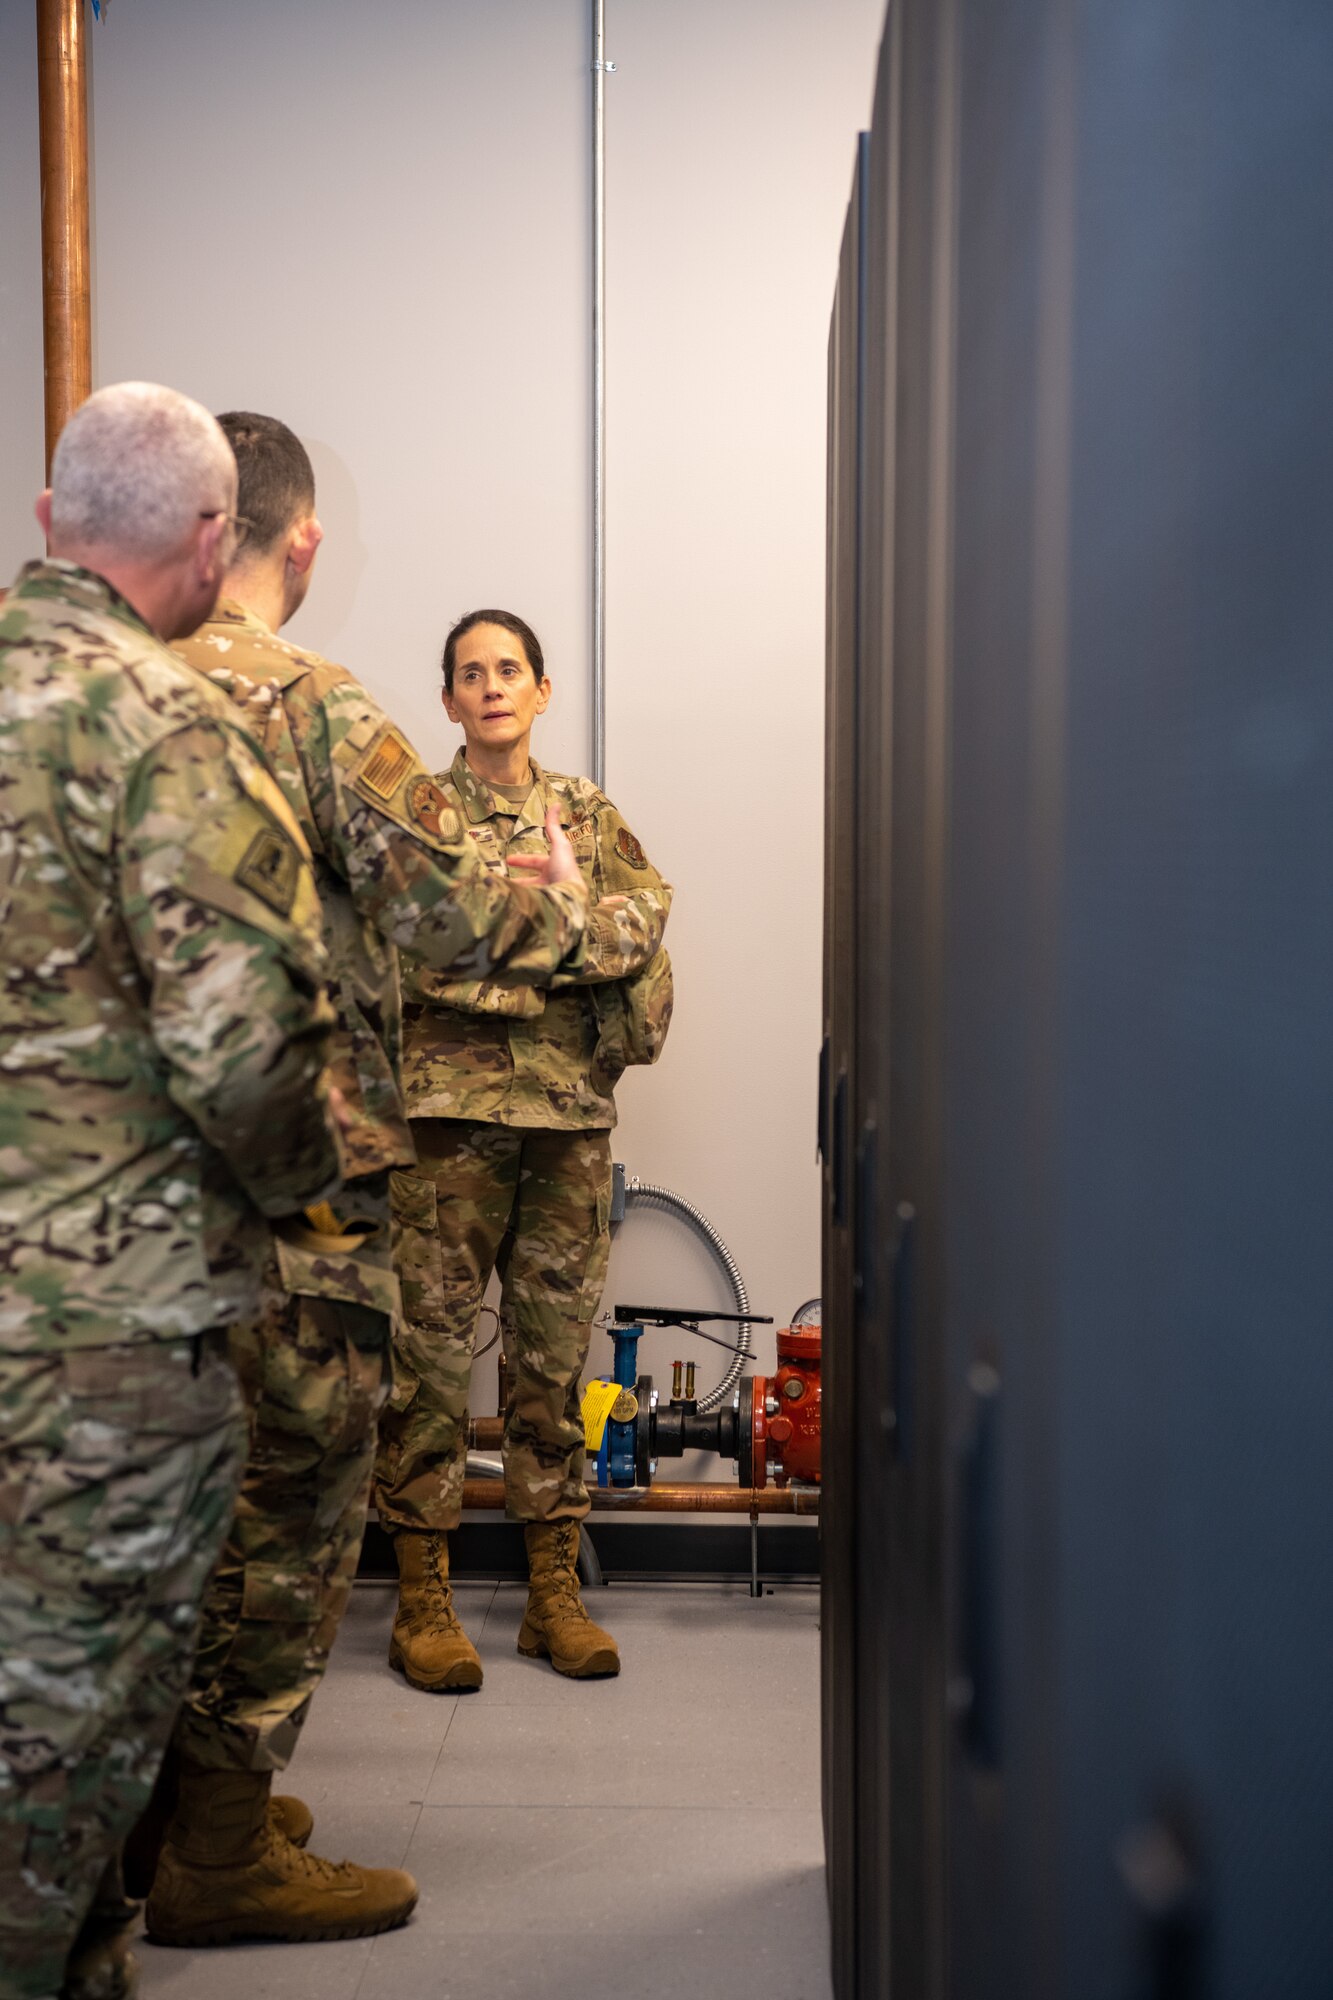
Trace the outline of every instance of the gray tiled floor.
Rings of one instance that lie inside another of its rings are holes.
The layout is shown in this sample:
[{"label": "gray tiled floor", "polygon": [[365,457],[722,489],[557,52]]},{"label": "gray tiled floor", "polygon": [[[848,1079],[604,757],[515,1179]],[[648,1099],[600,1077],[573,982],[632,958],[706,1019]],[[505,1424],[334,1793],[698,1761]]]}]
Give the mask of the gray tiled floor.
[{"label": "gray tiled floor", "polygon": [[594,1594],[592,1609],[617,1633],[626,1667],[615,1682],[571,1683],[514,1651],[524,1594],[518,1585],[460,1585],[459,1609],[482,1654],[487,1683],[475,1696],[431,1696],[414,1693],[384,1662],[394,1594],[389,1586],[360,1585],[287,1782],[316,1812],[316,1852],[412,1869],[423,1893],[412,1923],[397,1934],[344,1944],[193,1952],[141,1946],[144,1995],[167,2000],[574,2000],[603,1988],[626,2000],[827,2000],[830,1993],[819,1801],[817,1592],[794,1584],[752,1602],[744,1585],[618,1585]]}]

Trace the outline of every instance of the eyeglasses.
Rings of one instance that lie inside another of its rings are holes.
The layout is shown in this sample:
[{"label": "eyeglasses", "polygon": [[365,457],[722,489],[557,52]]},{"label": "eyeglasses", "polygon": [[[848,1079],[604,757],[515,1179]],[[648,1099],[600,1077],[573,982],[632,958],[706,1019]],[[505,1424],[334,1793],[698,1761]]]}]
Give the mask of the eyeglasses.
[{"label": "eyeglasses", "polygon": [[223,519],[231,525],[237,543],[244,539],[245,533],[253,527],[253,522],[248,518],[224,509],[200,510],[199,516],[200,520]]}]

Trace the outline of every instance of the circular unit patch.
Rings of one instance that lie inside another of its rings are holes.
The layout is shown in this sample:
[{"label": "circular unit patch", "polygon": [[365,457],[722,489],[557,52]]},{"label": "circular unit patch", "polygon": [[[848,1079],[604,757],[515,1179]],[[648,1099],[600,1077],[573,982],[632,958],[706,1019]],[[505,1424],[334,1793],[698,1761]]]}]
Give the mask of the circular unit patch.
[{"label": "circular unit patch", "polygon": [[434,779],[427,775],[421,775],[411,781],[406,791],[406,805],[410,817],[434,838],[450,841],[457,839],[462,831],[457,813],[449,806],[446,796]]}]

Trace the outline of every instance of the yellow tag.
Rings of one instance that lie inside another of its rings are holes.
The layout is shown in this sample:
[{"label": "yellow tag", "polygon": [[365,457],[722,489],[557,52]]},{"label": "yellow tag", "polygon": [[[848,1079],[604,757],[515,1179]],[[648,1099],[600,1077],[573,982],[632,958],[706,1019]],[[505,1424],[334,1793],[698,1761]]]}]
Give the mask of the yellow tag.
[{"label": "yellow tag", "polygon": [[586,1451],[593,1453],[600,1451],[607,1422],[614,1406],[624,1392],[620,1383],[592,1380],[586,1384],[582,1400],[582,1411]]},{"label": "yellow tag", "polygon": [[341,1235],[341,1225],[334,1211],[327,1202],[322,1202],[306,1209],[306,1216],[311,1225],[318,1233],[331,1236]]}]

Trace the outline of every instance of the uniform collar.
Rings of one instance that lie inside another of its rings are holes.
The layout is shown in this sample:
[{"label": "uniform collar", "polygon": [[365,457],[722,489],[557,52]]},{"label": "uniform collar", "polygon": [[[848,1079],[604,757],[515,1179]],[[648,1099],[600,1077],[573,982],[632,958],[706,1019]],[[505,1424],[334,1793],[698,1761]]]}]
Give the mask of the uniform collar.
[{"label": "uniform collar", "polygon": [[[178,656],[206,678],[209,683],[237,701],[246,702],[258,685],[230,653],[236,636],[243,633],[262,642],[271,641],[273,636],[264,621],[234,599],[221,598],[207,621],[201,625],[186,643],[189,651],[179,651]],[[221,641],[220,645],[208,644],[215,634]]]},{"label": "uniform collar", "polygon": [[188,651],[183,655],[213,682],[237,699],[245,699],[247,687],[285,688],[320,661],[319,656],[303,652],[274,632],[261,616],[235,599],[222,598],[208,621],[187,641]]},{"label": "uniform collar", "polygon": [[516,831],[543,824],[548,803],[560,804],[563,824],[565,814],[563,804],[551,794],[542,768],[535,758],[529,758],[534,785],[521,809],[496,795],[488,784],[471,769],[466,760],[465,747],[456,752],[449,775],[469,820],[475,824],[499,814],[516,817]]},{"label": "uniform collar", "polygon": [[213,625],[243,629],[263,638],[271,640],[276,636],[266,622],[254,612],[234,599],[222,597],[205,627]]},{"label": "uniform collar", "polygon": [[110,616],[148,634],[157,643],[162,643],[139,613],[104,577],[75,563],[55,558],[32,560],[22,565],[11,595],[73,603],[84,609]]}]

